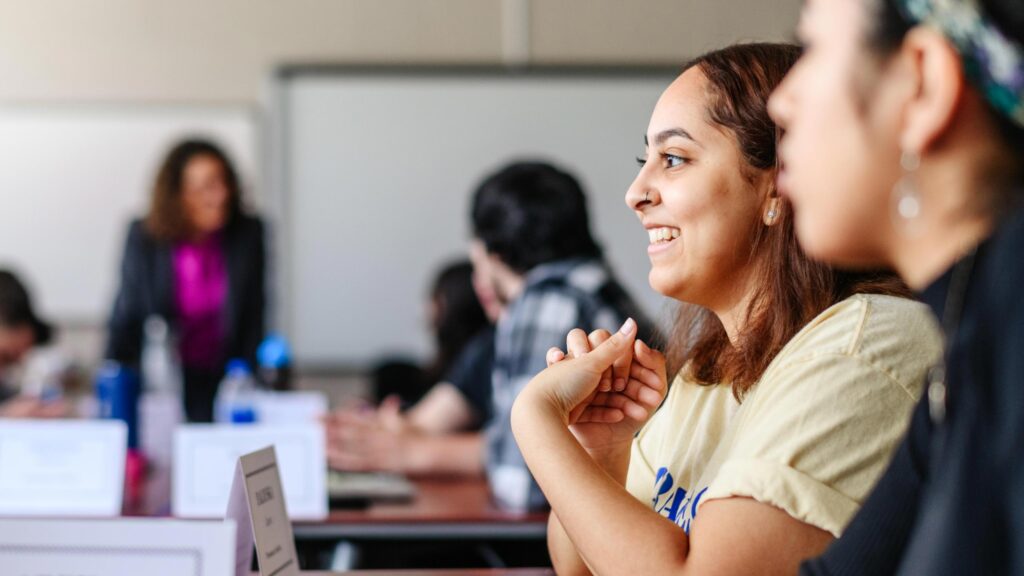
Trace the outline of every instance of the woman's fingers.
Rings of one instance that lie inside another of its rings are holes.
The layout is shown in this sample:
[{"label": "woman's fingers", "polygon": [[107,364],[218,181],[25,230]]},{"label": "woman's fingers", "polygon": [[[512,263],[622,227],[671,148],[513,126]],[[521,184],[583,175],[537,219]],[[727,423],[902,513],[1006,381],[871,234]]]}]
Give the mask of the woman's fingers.
[{"label": "woman's fingers", "polygon": [[[620,391],[624,389],[629,375],[629,367],[632,362],[632,358],[629,354],[621,356],[615,360],[612,367],[602,379],[602,384],[606,378],[609,384],[601,389],[607,391],[611,390],[616,391]],[[598,329],[590,333],[589,340],[592,348],[595,348],[611,337],[611,333],[603,329]]]},{"label": "woman's fingers", "polygon": [[591,332],[588,336],[588,341],[591,348],[595,348],[607,340],[611,337],[611,333],[606,330],[602,329],[598,329]]},{"label": "woman's fingers", "polygon": [[649,410],[653,410],[659,406],[664,398],[664,394],[663,390],[657,389],[635,379],[631,379],[628,384],[626,389],[623,393],[624,396],[637,403]]},{"label": "woman's fingers", "polygon": [[[599,329],[591,332],[588,336],[589,346],[593,349],[599,346],[612,336],[607,330]],[[612,369],[608,369],[603,374],[598,386],[598,390],[605,392],[612,390],[613,384],[613,374]]]},{"label": "woman's fingers", "polygon": [[565,353],[560,349],[556,347],[552,347],[547,351],[546,356],[546,363],[548,367],[562,360],[566,357]]},{"label": "woman's fingers", "polygon": [[651,348],[641,340],[637,340],[634,344],[633,349],[635,361],[647,368],[657,373],[664,374],[665,370],[665,357],[659,352]]},{"label": "woman's fingers", "polygon": [[631,378],[624,394],[649,410],[657,408],[661,403],[666,393],[667,387],[659,375],[647,369],[634,364],[631,370]]},{"label": "woman's fingers", "polygon": [[647,386],[656,390],[664,390],[666,387],[666,381],[660,373],[635,363],[631,366],[630,373],[631,380],[636,380]]},{"label": "woman's fingers", "polygon": [[574,358],[579,358],[592,350],[586,334],[583,330],[577,328],[569,332],[566,339],[566,351],[568,356]]}]

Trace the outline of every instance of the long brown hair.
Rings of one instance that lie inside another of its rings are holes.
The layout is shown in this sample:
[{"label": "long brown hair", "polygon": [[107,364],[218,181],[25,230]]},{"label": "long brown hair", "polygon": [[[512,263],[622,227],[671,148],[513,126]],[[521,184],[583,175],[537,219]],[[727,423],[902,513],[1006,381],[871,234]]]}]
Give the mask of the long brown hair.
[{"label": "long brown hair", "polygon": [[145,227],[148,233],[159,240],[173,242],[187,238],[192,232],[192,228],[186,217],[182,205],[182,189],[185,169],[191,160],[200,156],[208,156],[217,159],[223,168],[225,183],[229,192],[228,201],[228,217],[226,225],[230,225],[242,212],[241,192],[237,173],[227,156],[219,146],[207,140],[199,139],[189,139],[176,144],[167,154],[157,174],[152,193],[150,208],[145,218]]},{"label": "long brown hair", "polygon": [[[739,400],[759,379],[776,355],[799,330],[828,307],[854,294],[863,293],[909,296],[910,292],[895,274],[887,271],[841,272],[808,258],[797,242],[791,205],[785,198],[780,198],[773,226],[762,225],[760,220],[750,224],[756,227],[748,261],[753,263],[755,290],[746,313],[746,321],[735,342],[731,341],[719,319],[709,310],[690,305],[681,306],[667,346],[668,366],[672,374],[684,368],[689,379],[701,385],[731,384],[735,397]],[[689,63],[684,69],[699,68],[707,80],[706,111],[709,121],[722,127],[734,136],[746,164],[742,169],[750,178],[765,171],[778,172],[777,143],[781,134],[767,113],[767,99],[799,56],[800,49],[789,44],[755,43],[736,45],[708,53]]]}]

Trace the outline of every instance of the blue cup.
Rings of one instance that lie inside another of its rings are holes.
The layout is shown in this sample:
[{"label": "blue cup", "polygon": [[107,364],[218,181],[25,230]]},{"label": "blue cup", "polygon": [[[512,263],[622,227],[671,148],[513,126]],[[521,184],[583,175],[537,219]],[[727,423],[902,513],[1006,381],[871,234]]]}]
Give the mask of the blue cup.
[{"label": "blue cup", "polygon": [[115,419],[122,420],[127,425],[128,449],[134,449],[138,447],[138,401],[140,390],[140,379],[136,371],[113,361],[106,361],[100,367],[95,380],[95,392],[98,405],[98,416],[102,419]]}]

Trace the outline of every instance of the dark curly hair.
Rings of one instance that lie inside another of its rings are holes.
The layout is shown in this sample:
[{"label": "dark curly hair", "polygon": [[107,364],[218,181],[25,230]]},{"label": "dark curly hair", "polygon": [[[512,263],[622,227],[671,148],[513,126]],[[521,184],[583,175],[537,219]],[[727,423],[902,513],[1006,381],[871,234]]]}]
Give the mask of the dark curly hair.
[{"label": "dark curly hair", "polygon": [[185,140],[175,145],[167,154],[157,174],[153,189],[149,211],[145,218],[145,227],[148,233],[157,239],[171,242],[181,240],[188,237],[193,232],[182,207],[182,189],[185,169],[190,161],[196,157],[207,156],[215,158],[223,167],[225,183],[229,191],[227,225],[234,221],[242,212],[241,190],[237,173],[227,156],[219,146],[208,140],[195,138]]}]

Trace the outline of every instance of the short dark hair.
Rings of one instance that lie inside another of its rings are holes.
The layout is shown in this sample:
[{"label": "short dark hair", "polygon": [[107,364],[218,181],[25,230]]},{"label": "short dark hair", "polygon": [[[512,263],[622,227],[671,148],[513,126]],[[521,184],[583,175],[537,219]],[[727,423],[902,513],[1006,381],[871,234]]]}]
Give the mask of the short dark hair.
[{"label": "short dark hair", "polygon": [[188,237],[191,232],[191,226],[185,216],[181,201],[184,172],[189,162],[196,157],[207,156],[215,158],[223,167],[225,182],[229,192],[227,226],[234,222],[242,211],[241,189],[236,170],[223,150],[216,144],[211,141],[199,138],[191,138],[180,142],[171,148],[158,171],[152,192],[151,206],[145,220],[146,230],[155,238],[165,241],[177,241]]},{"label": "short dark hair", "polygon": [[548,163],[535,161],[513,163],[486,177],[476,189],[472,204],[471,216],[474,236],[482,241],[488,252],[494,254],[513,270],[524,273],[541,264],[562,259],[599,256],[602,252],[590,233],[585,194],[578,180],[571,174]]},{"label": "short dark hair", "polygon": [[33,329],[35,344],[46,344],[51,340],[53,330],[51,326],[37,317],[34,312],[29,293],[17,275],[8,270],[0,270],[0,325],[11,328],[22,326],[28,326]]}]

